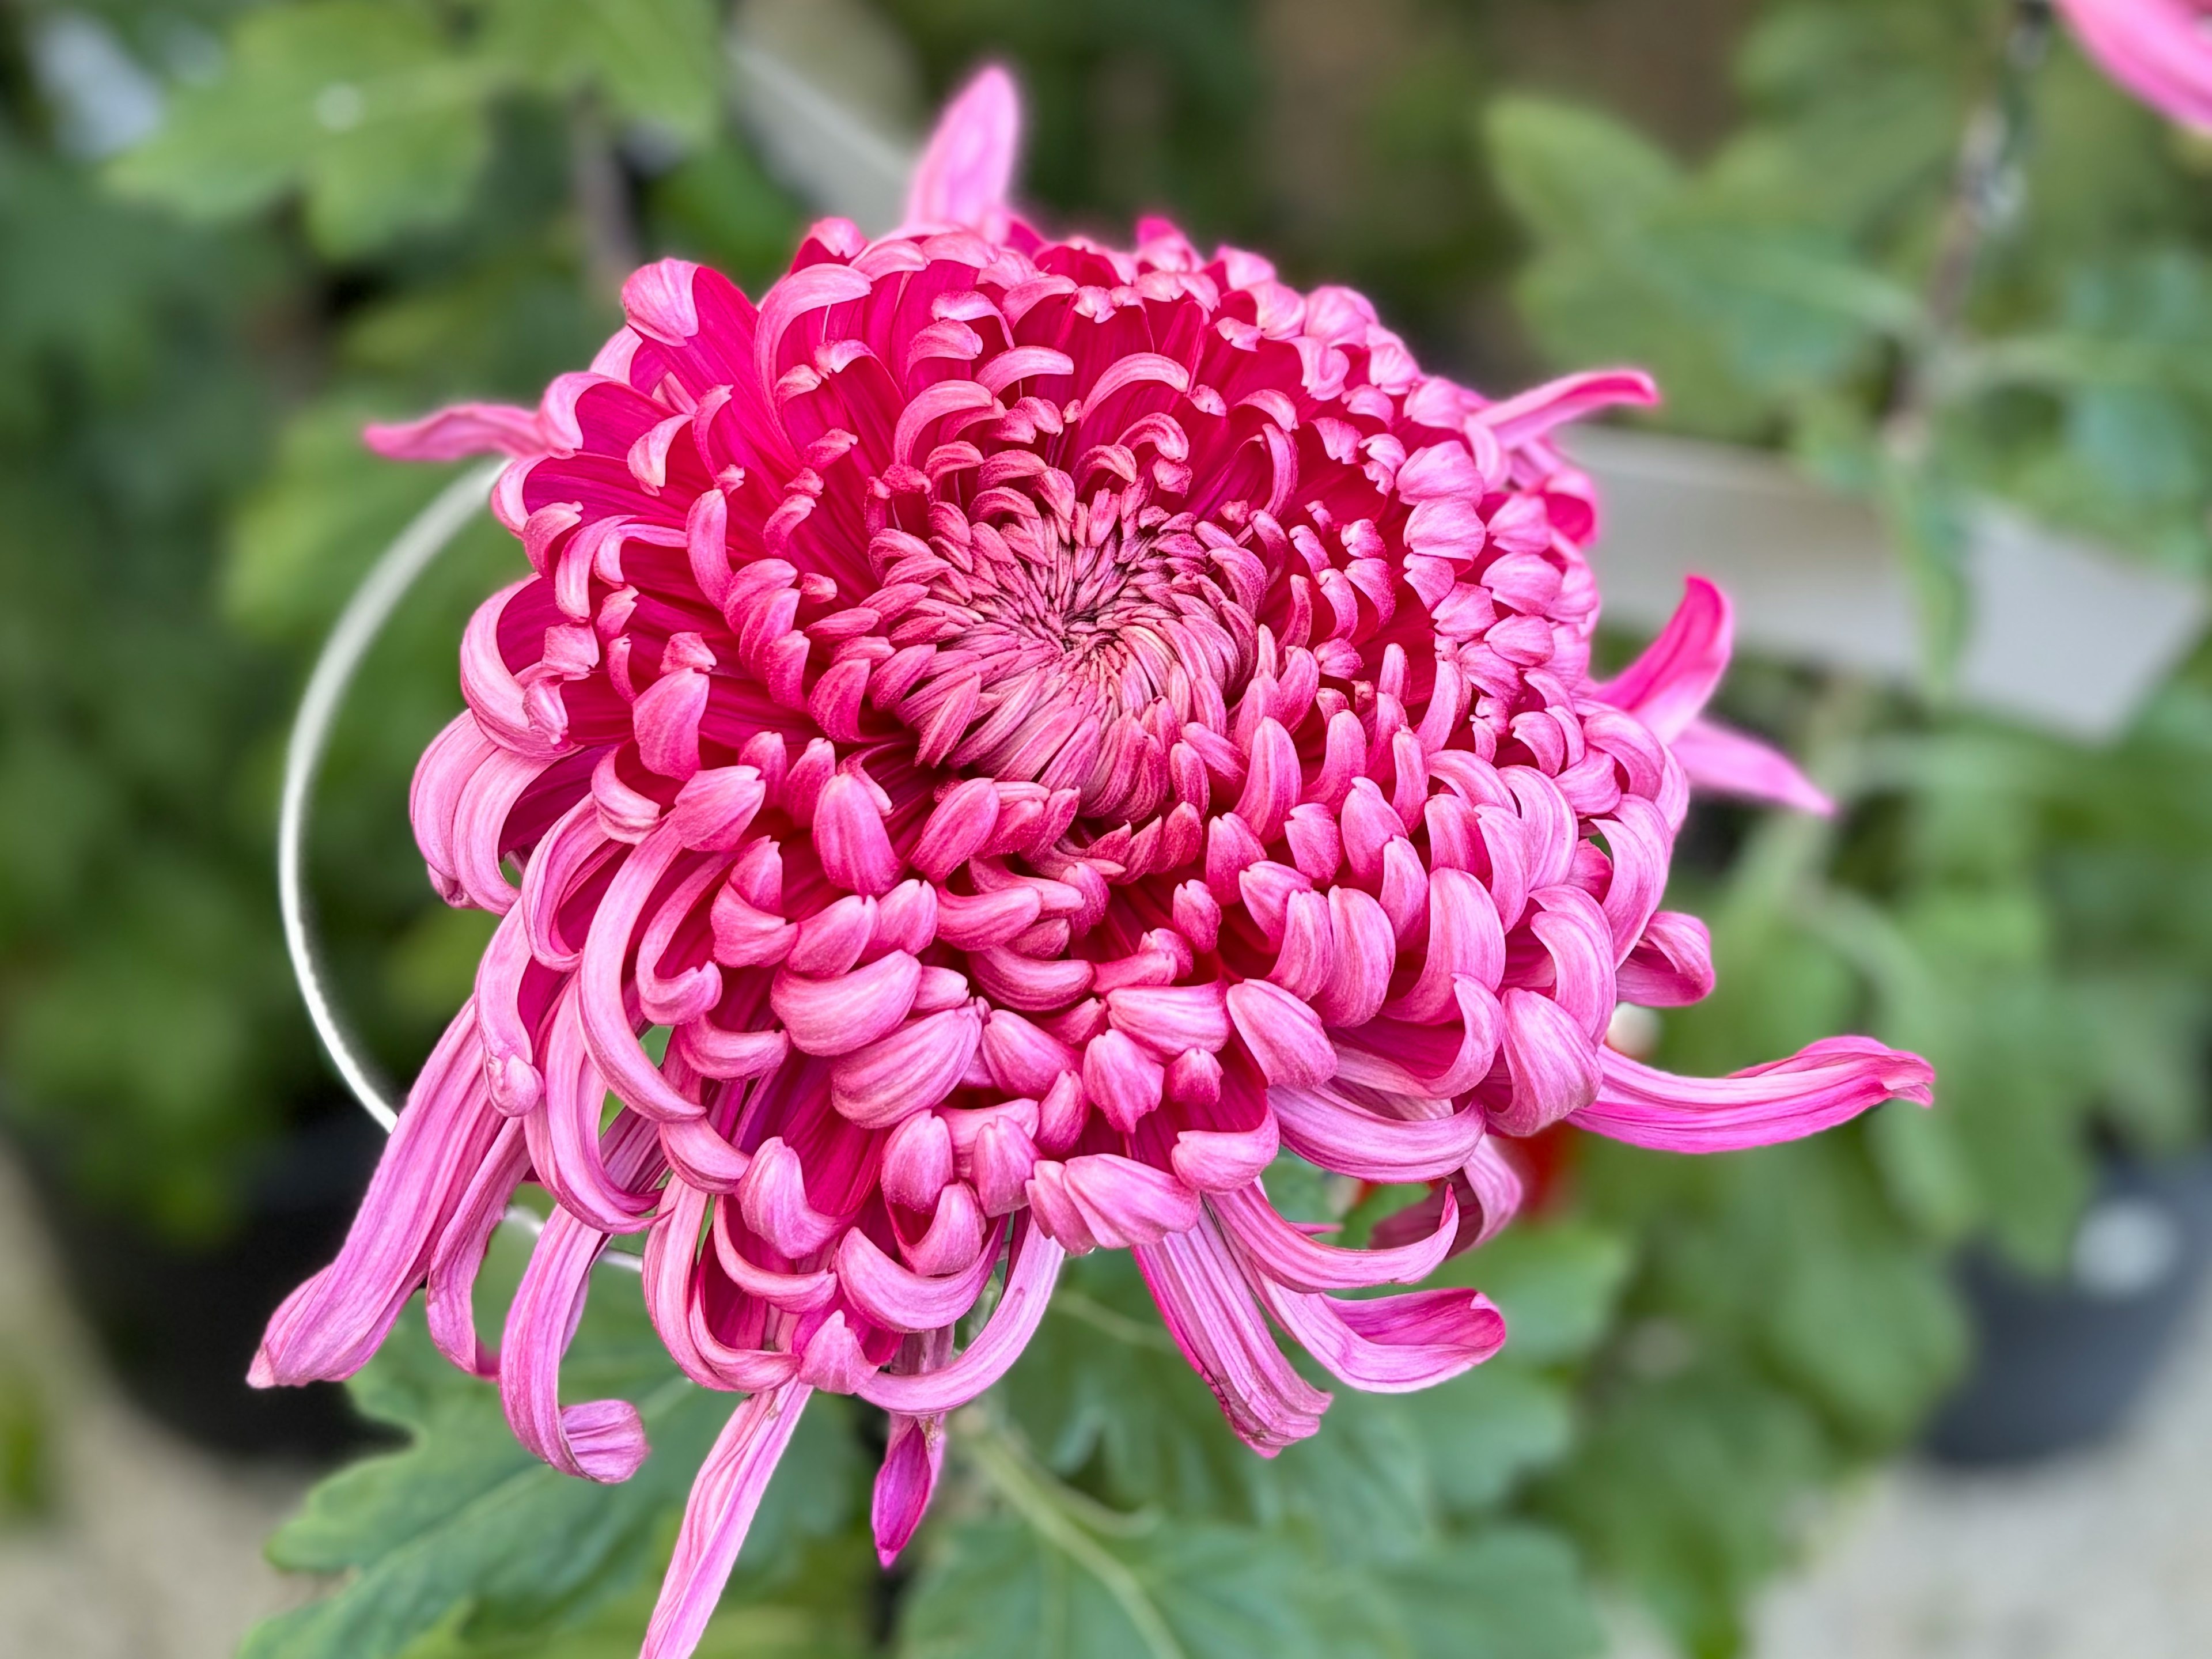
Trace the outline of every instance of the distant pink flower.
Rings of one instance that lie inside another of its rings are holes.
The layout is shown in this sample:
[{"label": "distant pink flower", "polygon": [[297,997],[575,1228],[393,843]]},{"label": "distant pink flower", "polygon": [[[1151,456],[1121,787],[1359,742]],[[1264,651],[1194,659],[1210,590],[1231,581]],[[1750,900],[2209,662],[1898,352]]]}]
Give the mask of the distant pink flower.
[{"label": "distant pink flower", "polygon": [[2212,131],[2212,0],[2056,0],[2082,49],[2112,80],[2175,122]]},{"label": "distant pink flower", "polygon": [[[954,105],[919,168],[906,230],[876,241],[828,220],[757,307],[714,270],[665,260],[629,280],[627,327],[533,410],[471,406],[370,436],[392,455],[514,454],[494,501],[534,570],[480,610],[461,648],[467,708],[423,757],[412,799],[416,834],[441,893],[502,917],[467,1005],[422,1073],[343,1253],[276,1315],[252,1375],[262,1384],[347,1376],[365,1362],[418,1285],[443,1350],[499,1383],[518,1437],[567,1472],[620,1480],[646,1453],[637,1413],[620,1401],[561,1407],[556,1374],[593,1261],[611,1236],[644,1233],[647,1304],[677,1362],[702,1385],[748,1394],[700,1475],[645,1651],[688,1653],[719,1595],[768,1477],[810,1390],[854,1393],[892,1414],[873,1522],[886,1561],[914,1533],[939,1469],[945,1415],[1002,1376],[1036,1328],[1066,1254],[1130,1248],[1175,1337],[1241,1436],[1266,1455],[1314,1432],[1328,1401],[1279,1352],[1270,1321],[1354,1388],[1425,1388],[1487,1358],[1505,1331],[1486,1298],[1452,1289],[1343,1301],[1331,1292],[1413,1282],[1506,1222],[1520,1189],[1498,1142],[1566,1120],[1639,1145],[1699,1151],[1787,1139],[1930,1085],[1919,1059],[1850,1039],[1717,1083],[1668,1077],[1603,1046],[1615,1003],[1686,1004],[1712,983],[1705,929],[1658,906],[1692,779],[1822,805],[1786,760],[1698,718],[1729,652],[1726,603],[1702,581],[1652,651],[1607,687],[1591,683],[1593,491],[1546,439],[1559,422],[1653,392],[1631,371],[1574,377],[1497,404],[1425,374],[1356,293],[1289,289],[1252,253],[1200,254],[1169,224],[1146,221],[1134,253],[1042,237],[1006,208],[1017,118],[1010,83],[992,70]],[[1270,1206],[1263,1174],[1283,1147],[1332,1172],[1431,1188],[1364,1251],[1328,1245]],[[477,1340],[470,1288],[503,1206],[526,1179],[556,1200],[494,1357]],[[1003,1289],[964,1351],[953,1333],[1003,1263]]]}]

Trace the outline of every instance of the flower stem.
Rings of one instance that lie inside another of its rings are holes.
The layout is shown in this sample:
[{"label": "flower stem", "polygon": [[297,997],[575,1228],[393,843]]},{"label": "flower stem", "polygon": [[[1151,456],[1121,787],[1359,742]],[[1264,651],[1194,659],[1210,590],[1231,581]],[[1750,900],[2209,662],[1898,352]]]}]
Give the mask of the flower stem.
[{"label": "flower stem", "polygon": [[1137,1631],[1152,1659],[1187,1659],[1186,1654],[1136,1574],[1091,1534],[1068,1500],[1075,1496],[1036,1469],[1004,1430],[985,1415],[963,1413],[960,1423],[963,1449],[991,1488],[1044,1540],[1097,1579],[1115,1600]]}]

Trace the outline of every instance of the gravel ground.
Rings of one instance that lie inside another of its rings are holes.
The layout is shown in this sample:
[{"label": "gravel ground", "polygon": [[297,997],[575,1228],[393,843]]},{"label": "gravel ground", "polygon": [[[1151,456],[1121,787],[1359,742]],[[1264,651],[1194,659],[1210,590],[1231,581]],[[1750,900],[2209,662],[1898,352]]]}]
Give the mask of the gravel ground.
[{"label": "gravel ground", "polygon": [[[2021,1473],[1970,1474],[1910,1465],[1882,1472],[1836,1501],[1821,1526],[1813,1564],[1765,1597],[1756,1617],[1755,1659],[2203,1659],[2212,1645],[2212,1291],[2145,1409],[2117,1443]],[[0,1528],[0,1655],[34,1659],[225,1659],[252,1620],[313,1593],[264,1564],[260,1540],[296,1501],[305,1477],[283,1468],[247,1468],[208,1457],[143,1419],[102,1377],[53,1291],[49,1261],[15,1171],[0,1161],[0,1359],[30,1370],[50,1410],[58,1504],[46,1520]],[[1663,1651],[1646,1639],[1624,1638],[1619,1659],[1645,1659]]]}]

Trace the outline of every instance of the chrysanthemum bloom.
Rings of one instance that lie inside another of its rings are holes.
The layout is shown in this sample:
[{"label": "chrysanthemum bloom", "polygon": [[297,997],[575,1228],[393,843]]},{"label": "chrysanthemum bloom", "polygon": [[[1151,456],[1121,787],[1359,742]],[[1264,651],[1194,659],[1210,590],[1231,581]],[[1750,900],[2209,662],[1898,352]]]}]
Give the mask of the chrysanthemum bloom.
[{"label": "chrysanthemum bloom", "polygon": [[2056,0],[2081,46],[2105,73],[2130,93],[2177,123],[2212,131],[2212,0]]},{"label": "chrysanthemum bloom", "polygon": [[[644,1233],[645,1297],[672,1353],[701,1385],[745,1394],[695,1488],[646,1652],[686,1653],[712,1609],[779,1453],[812,1389],[854,1393],[891,1413],[873,1521],[887,1561],[918,1525],[942,1458],[944,1416],[1003,1376],[1037,1325],[1066,1254],[1130,1248],[1176,1339],[1240,1435],[1265,1455],[1313,1433],[1328,1399],[1285,1359],[1276,1328],[1354,1388],[1417,1389],[1483,1361],[1505,1334],[1485,1297],[1450,1289],[1342,1301],[1334,1292],[1415,1282],[1510,1216],[1519,1188],[1497,1141],[1565,1121],[1643,1146],[1699,1152],[1788,1139],[1929,1086],[1923,1061],[1851,1038],[1719,1082],[1672,1078],[1604,1047],[1615,1003],[1684,1004],[1711,983],[1705,930],[1657,907],[1692,778],[1820,804],[1787,761],[1697,719],[1729,650],[1726,605],[1700,584],[1657,646],[1609,685],[1590,680],[1592,492],[1544,434],[1589,409],[1651,396],[1639,374],[1600,374],[1494,404],[1422,371],[1355,293],[1292,291],[1248,252],[1200,257],[1172,227],[1147,221],[1134,253],[1042,238],[1005,208],[1016,119],[1011,85],[991,72],[955,105],[920,167],[907,228],[876,241],[827,221],[757,307],[714,270],[666,260],[629,281],[627,327],[533,411],[470,406],[371,435],[386,453],[442,458],[489,447],[514,455],[494,498],[532,569],[479,611],[461,648],[465,711],[425,754],[412,799],[416,833],[441,892],[502,916],[465,1006],[418,1079],[343,1255],[276,1313],[253,1374],[263,1383],[344,1376],[363,1364],[417,1285],[443,1350],[499,1383],[518,1436],[558,1468],[616,1481],[646,1453],[636,1413],[621,1401],[560,1406],[556,1374],[594,1261],[611,1236]],[[1340,1175],[1431,1188],[1366,1251],[1334,1248],[1271,1208],[1262,1176],[1283,1147]],[[556,1200],[494,1358],[473,1328],[470,1287],[502,1207],[525,1179]],[[955,1327],[1002,1273],[990,1314],[963,1349]]]}]

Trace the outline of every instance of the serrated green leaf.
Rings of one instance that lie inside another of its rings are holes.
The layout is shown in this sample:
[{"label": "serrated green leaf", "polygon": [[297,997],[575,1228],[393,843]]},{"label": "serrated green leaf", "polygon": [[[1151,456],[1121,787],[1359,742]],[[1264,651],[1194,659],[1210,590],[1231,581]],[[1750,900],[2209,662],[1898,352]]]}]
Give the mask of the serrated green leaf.
[{"label": "serrated green leaf", "polygon": [[1403,1628],[1412,1653],[1448,1659],[1589,1659],[1604,1651],[1607,1642],[1571,1547],[1556,1534],[1528,1525],[1495,1527],[1469,1538],[1450,1540],[1417,1561],[1393,1565],[1382,1574],[1394,1620]]},{"label": "serrated green leaf", "polygon": [[902,1659],[1303,1659],[1324,1654],[1304,1612],[1316,1583],[1316,1564],[1284,1536],[1258,1530],[1166,1519],[1136,1538],[1094,1541],[1109,1571],[1117,1572],[1150,1620],[1145,1623],[1096,1571],[1048,1541],[1022,1520],[1009,1517],[951,1527],[937,1540],[938,1553],[915,1583],[902,1620],[898,1651]]},{"label": "serrated green leaf", "polygon": [[[491,1386],[457,1374],[430,1346],[418,1310],[413,1309],[351,1388],[362,1411],[413,1436],[408,1449],[356,1463],[315,1487],[302,1513],[278,1531],[269,1547],[271,1559],[286,1570],[348,1575],[335,1594],[255,1627],[240,1659],[387,1659],[419,1641],[484,1638],[580,1621],[638,1582],[667,1545],[697,1466],[734,1404],[677,1374],[643,1316],[635,1283],[599,1283],[564,1370],[569,1397],[629,1397],[639,1406],[653,1451],[629,1482],[605,1486],[556,1474],[514,1442]],[[841,1523],[852,1510],[856,1457],[841,1401],[815,1401],[784,1459],[750,1534],[744,1560],[754,1564]]]},{"label": "serrated green leaf", "polygon": [[264,207],[293,188],[305,188],[309,229],[321,249],[340,258],[373,251],[403,231],[448,220],[462,210],[489,148],[483,103],[499,82],[488,64],[458,52],[428,9],[404,0],[317,0],[315,4],[276,6],[246,13],[232,30],[228,69],[212,83],[180,88],[162,125],[150,138],[118,160],[110,176],[120,189],[201,218],[229,218]]},{"label": "serrated green leaf", "polygon": [[1571,1445],[1575,1419],[1565,1385],[1501,1358],[1446,1383],[1395,1400],[1414,1439],[1425,1479],[1441,1506],[1457,1516],[1471,1514],[1496,1505],[1528,1474],[1557,1462]]}]

